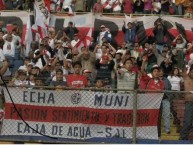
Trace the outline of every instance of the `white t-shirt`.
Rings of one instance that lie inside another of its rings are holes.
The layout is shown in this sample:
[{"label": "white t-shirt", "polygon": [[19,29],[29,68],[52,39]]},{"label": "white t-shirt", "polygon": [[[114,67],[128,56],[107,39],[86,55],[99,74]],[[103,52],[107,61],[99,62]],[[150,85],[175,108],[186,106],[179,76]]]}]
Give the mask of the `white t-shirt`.
[{"label": "white t-shirt", "polygon": [[181,82],[185,82],[184,81],[182,77],[174,76],[170,77],[172,76],[168,76],[168,80],[170,81],[172,87],[171,90],[180,91],[181,88],[180,87]]},{"label": "white t-shirt", "polygon": [[3,46],[3,51],[4,55],[5,55],[13,57],[15,56],[15,45],[14,41],[11,42],[5,41],[5,44]]},{"label": "white t-shirt", "polygon": [[153,8],[154,6],[153,10],[156,12],[160,12],[159,11],[161,8],[161,3],[159,2],[153,2]]}]

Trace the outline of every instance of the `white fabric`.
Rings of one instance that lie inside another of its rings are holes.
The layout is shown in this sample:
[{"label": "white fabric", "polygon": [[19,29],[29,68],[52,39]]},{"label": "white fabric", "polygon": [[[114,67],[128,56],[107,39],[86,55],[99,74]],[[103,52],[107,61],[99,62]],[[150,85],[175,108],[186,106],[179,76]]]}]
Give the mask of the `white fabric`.
[{"label": "white fabric", "polygon": [[3,46],[3,51],[4,55],[5,55],[13,57],[15,56],[15,45],[14,41],[11,42],[5,41],[5,44]]},{"label": "white fabric", "polygon": [[180,91],[180,83],[183,82],[183,78],[182,77],[174,76],[170,77],[172,76],[168,76],[168,80],[169,80],[172,86],[171,90]]}]

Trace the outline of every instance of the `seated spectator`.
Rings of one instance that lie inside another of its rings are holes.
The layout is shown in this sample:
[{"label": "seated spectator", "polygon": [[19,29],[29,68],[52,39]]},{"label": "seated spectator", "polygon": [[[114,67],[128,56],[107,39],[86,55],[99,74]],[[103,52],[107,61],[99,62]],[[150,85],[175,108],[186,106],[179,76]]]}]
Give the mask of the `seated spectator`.
[{"label": "seated spectator", "polygon": [[[99,78],[95,78],[97,79],[94,81],[96,81],[95,85],[95,89],[104,89],[104,84],[103,79]],[[97,91],[100,92],[104,90],[94,90],[97,92]]]},{"label": "seated spectator", "polygon": [[25,67],[21,66],[18,70],[18,72],[16,72],[14,77],[9,83],[10,86],[18,86],[25,87],[29,85],[29,82],[27,80],[27,69]]},{"label": "seated spectator", "polygon": [[74,74],[70,74],[66,76],[67,84],[68,87],[75,88],[84,88],[88,86],[88,81],[86,77],[87,76],[81,75],[81,72],[82,66],[80,62],[74,62],[73,64]]},{"label": "seated spectator", "polygon": [[41,90],[45,90],[44,86],[43,88],[44,84],[44,79],[42,79],[42,75],[39,75],[35,77],[35,87],[33,88]]},{"label": "seated spectator", "polygon": [[66,84],[66,79],[64,79],[63,71],[60,69],[59,68],[56,72],[56,80],[52,80],[50,83],[50,86],[52,86],[56,88],[57,89],[64,89],[66,87],[67,83]]},{"label": "seated spectator", "polygon": [[85,69],[81,72],[84,72],[82,73],[85,77],[86,75],[86,77],[88,81],[88,87],[92,87],[94,84],[94,79],[91,74],[92,73],[89,69]]}]

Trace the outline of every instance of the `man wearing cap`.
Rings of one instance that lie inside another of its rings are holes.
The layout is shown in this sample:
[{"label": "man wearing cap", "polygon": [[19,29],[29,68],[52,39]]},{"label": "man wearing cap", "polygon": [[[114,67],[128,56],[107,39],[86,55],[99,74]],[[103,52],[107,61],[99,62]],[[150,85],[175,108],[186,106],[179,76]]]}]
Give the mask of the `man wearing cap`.
[{"label": "man wearing cap", "polygon": [[100,46],[101,46],[103,41],[102,42],[103,37],[105,37],[108,43],[109,42],[110,43],[112,39],[112,36],[109,29],[108,28],[107,29],[105,25],[101,25],[100,27],[101,31],[98,36],[97,41]]}]

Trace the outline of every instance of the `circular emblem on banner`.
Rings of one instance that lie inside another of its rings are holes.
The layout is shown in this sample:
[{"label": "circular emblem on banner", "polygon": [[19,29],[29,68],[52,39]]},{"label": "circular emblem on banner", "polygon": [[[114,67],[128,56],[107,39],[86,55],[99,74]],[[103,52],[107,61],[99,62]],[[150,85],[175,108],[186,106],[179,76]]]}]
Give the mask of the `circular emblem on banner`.
[{"label": "circular emblem on banner", "polygon": [[80,103],[81,99],[81,94],[77,93],[73,93],[75,94],[72,94],[71,98],[71,102],[74,104],[76,104]]}]

